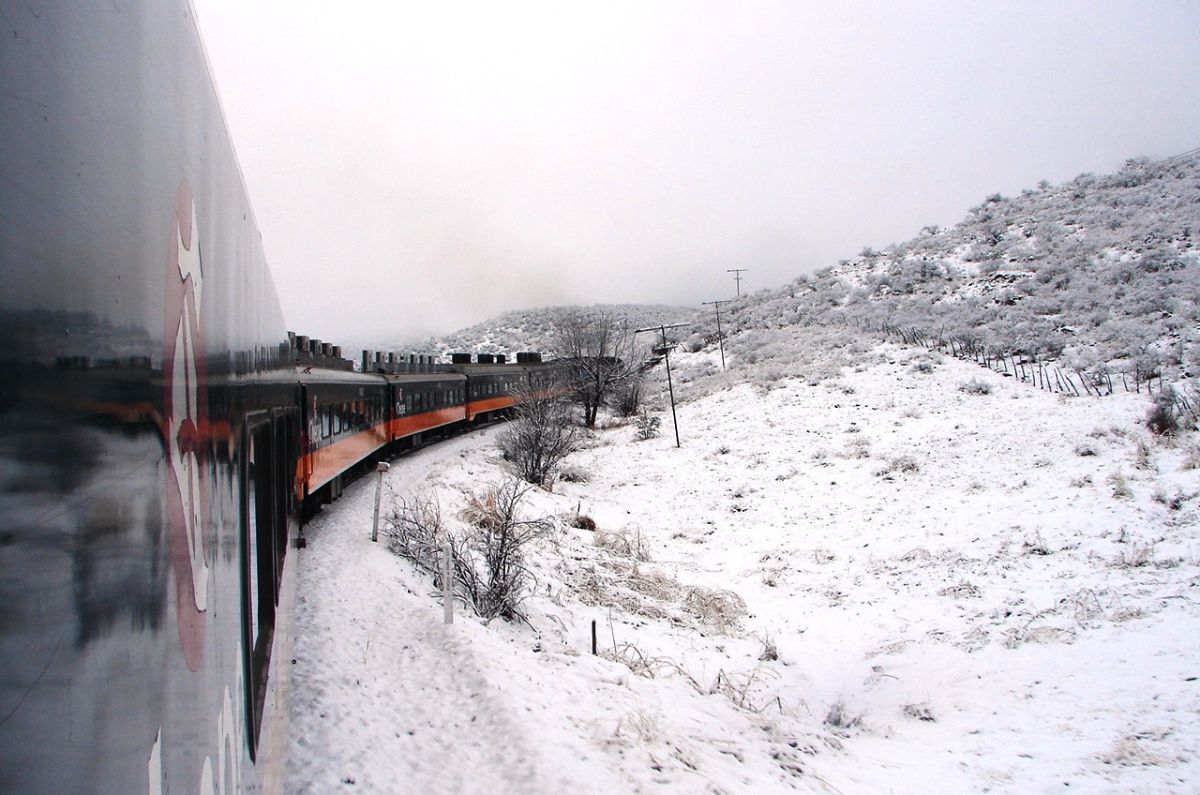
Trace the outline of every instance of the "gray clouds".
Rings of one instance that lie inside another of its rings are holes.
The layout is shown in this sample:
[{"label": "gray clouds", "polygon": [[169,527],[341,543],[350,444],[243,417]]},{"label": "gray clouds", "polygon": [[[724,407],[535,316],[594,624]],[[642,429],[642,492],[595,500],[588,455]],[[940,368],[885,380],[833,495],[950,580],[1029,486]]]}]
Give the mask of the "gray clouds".
[{"label": "gray clouds", "polygon": [[925,223],[951,224],[985,196],[1118,167],[1126,156],[1164,156],[1197,146],[1200,127],[1200,10],[1192,3],[595,3],[241,3],[230,0],[196,0],[198,17],[290,328],[346,343],[450,330],[504,310],[551,303],[633,302],[693,303],[733,292],[725,267],[750,267],[748,287],[773,286],[861,250],[912,237]]}]

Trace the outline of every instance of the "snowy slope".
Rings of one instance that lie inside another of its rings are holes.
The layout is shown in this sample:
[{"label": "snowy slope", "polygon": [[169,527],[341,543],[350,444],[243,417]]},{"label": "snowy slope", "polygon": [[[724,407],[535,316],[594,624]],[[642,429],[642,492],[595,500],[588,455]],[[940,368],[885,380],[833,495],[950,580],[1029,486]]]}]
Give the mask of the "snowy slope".
[{"label": "snowy slope", "polygon": [[[678,409],[683,447],[676,449],[667,411],[661,438],[640,442],[620,423],[598,432],[569,465],[588,482],[563,482],[526,496],[526,511],[562,519],[533,564],[540,583],[527,605],[533,628],[458,616],[448,628],[430,580],[368,538],[375,485],[362,481],[306,529],[311,543],[301,553],[289,792],[890,792],[1195,791],[1200,784],[1200,649],[1197,439],[1157,442],[1143,429],[1146,397],[1121,393],[1102,400],[1052,396],[961,361],[857,338],[843,342],[843,356],[811,363],[810,371],[742,382],[712,373],[713,351],[672,357],[695,397]],[[455,517],[467,491],[504,475],[490,430],[402,458],[385,478],[389,494],[437,493],[444,516]],[[577,511],[595,519],[596,532],[568,526]],[[602,656],[590,655],[591,621],[598,622]],[[971,380],[991,386],[989,395],[959,390]],[[730,353],[732,369],[754,369],[741,353]]]},{"label": "snowy slope", "polygon": [[[788,285],[741,298],[728,305],[724,329],[730,333],[812,324],[879,327],[883,324],[920,330],[926,337],[948,340],[996,355],[1023,355],[1090,372],[1162,372],[1169,381],[1200,374],[1200,149],[1161,161],[1132,160],[1119,172],[1107,175],[1084,174],[1062,185],[1042,184],[1013,197],[990,196],[952,228],[928,227],[917,236],[881,251],[865,250],[857,257],[797,279]],[[713,337],[714,318],[707,317],[704,330]]]}]

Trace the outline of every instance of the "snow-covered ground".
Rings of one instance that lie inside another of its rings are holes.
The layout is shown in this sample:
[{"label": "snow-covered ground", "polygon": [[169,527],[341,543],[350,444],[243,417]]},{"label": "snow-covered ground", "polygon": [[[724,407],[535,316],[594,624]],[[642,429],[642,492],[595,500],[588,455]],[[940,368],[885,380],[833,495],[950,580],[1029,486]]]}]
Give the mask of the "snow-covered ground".
[{"label": "snow-covered ground", "polygon": [[[559,520],[533,561],[539,584],[526,605],[532,627],[496,620],[487,625],[459,610],[448,627],[431,579],[369,539],[375,479],[362,480],[306,528],[309,546],[300,553],[288,792],[526,793],[531,792],[1193,792],[1200,789],[1200,484],[1196,438],[1164,445],[1143,428],[1147,398],[1120,393],[1104,400],[1056,397],[957,360],[882,344],[837,377],[812,386],[799,379],[731,386],[679,407],[682,448],[676,449],[667,411],[660,438],[637,442],[631,425],[602,429],[568,462],[576,480],[527,494],[525,512]],[[492,428],[399,459],[385,478],[385,502],[413,492],[437,495],[444,516],[454,520],[468,492],[505,477]],[[595,531],[570,526],[577,512],[595,520]],[[597,621],[601,656],[591,655],[591,622]],[[973,380],[991,387],[989,395],[959,389]]]}]

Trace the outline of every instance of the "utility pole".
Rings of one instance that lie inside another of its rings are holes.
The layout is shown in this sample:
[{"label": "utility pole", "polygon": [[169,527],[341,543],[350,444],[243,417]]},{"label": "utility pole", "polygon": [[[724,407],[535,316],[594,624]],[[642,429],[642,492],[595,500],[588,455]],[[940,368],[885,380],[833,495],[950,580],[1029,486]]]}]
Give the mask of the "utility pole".
[{"label": "utility pole", "polygon": [[734,273],[737,291],[737,297],[740,297],[740,286],[741,274],[748,271],[748,269],[727,269],[727,272]]},{"label": "utility pole", "polygon": [[674,346],[667,343],[665,332],[666,328],[674,328],[690,325],[686,323],[679,323],[675,324],[663,324],[634,330],[634,334],[650,331],[657,331],[661,337],[663,343],[660,347],[665,359],[673,421],[677,448],[681,446],[673,391],[673,387],[669,359],[669,353]]},{"label": "utility pole", "polygon": [[716,313],[716,317],[718,334],[719,349],[723,373],[726,369],[723,351],[723,336],[721,326],[719,310],[720,305],[724,303],[729,303],[728,299],[724,300],[716,300],[708,302],[702,302],[703,305],[714,305]]}]

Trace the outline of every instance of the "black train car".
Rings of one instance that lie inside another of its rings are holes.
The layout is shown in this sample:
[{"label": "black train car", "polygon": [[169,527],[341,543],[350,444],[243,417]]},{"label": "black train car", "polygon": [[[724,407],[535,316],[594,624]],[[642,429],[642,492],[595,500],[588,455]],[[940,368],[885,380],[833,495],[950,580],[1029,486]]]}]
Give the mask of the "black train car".
[{"label": "black train car", "polygon": [[301,409],[278,301],[188,1],[124,3],[3,2],[0,29],[0,333],[0,658],[0,792],[204,792],[278,789],[284,738],[273,687],[283,682],[291,581],[288,544],[297,531],[291,500]]}]

